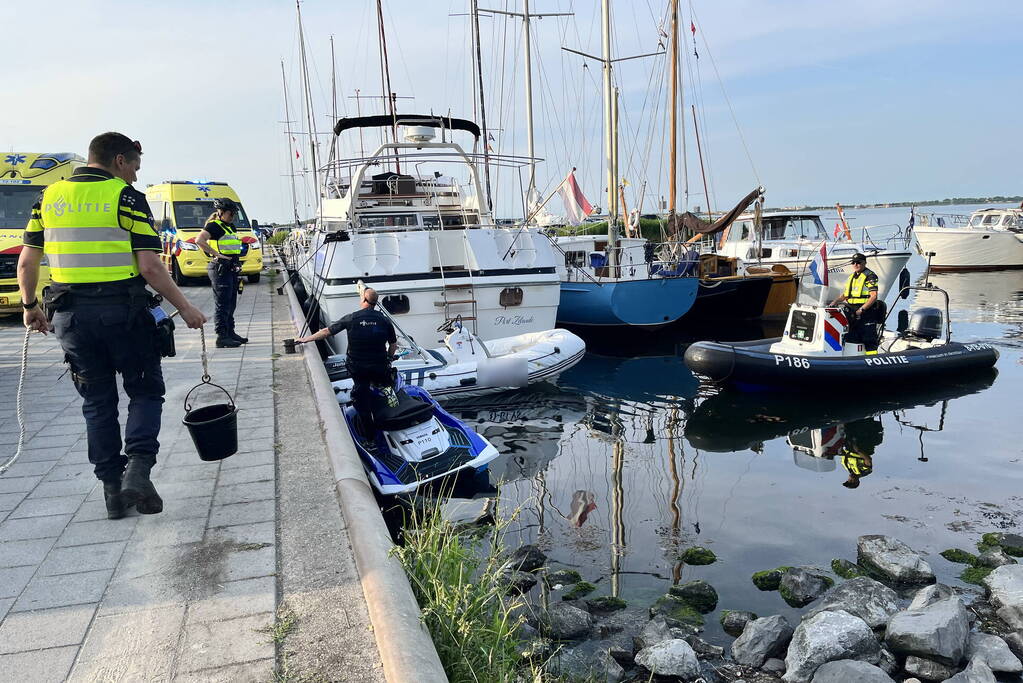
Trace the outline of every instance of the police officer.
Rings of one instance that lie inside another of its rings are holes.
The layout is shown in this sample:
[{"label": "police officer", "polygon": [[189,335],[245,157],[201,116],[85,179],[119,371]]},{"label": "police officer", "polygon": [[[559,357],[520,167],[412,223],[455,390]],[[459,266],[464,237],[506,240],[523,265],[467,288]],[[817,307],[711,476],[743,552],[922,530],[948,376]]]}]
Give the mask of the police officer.
[{"label": "police officer", "polygon": [[[161,513],[164,504],[149,476],[158,452],[164,390],[154,317],[149,311],[150,295],[144,286],[148,283],[177,309],[189,328],[200,328],[207,319],[176,287],[160,259],[161,245],[145,195],[133,188],[141,162],[141,144],[119,133],[109,132],[97,136],[90,142],[88,164],[46,188],[31,213],[18,266],[18,279],[25,310],[24,321],[28,328],[45,334],[52,329],[35,296],[41,258],[46,255],[53,283],[48,289],[46,303],[76,389],[83,399],[82,410],[86,423],[89,458],[97,478],[103,482],[108,518],[119,519],[132,504],[142,514]],[[118,418],[117,372],[130,399],[123,446]]]},{"label": "police officer", "polygon": [[386,316],[377,310],[378,294],[373,288],[365,288],[362,293],[360,309],[340,319],[311,335],[294,340],[303,343],[320,340],[347,330],[347,366],[353,381],[352,402],[367,431],[373,432],[371,387],[373,383],[387,384],[391,382],[390,360],[397,348],[396,334],[393,326]]},{"label": "police officer", "polygon": [[845,302],[852,313],[846,340],[852,342],[863,343],[867,353],[876,352],[878,345],[877,335],[868,327],[880,321],[877,315],[881,309],[878,300],[878,279],[875,273],[866,267],[866,257],[861,253],[855,253],[851,259],[853,273],[848,280],[843,294],[830,303],[832,307]]},{"label": "police officer", "polygon": [[843,484],[846,488],[857,488],[860,483],[860,479],[872,473],[873,469],[872,459],[876,448],[883,442],[883,426],[879,419],[865,418],[845,424],[846,439],[843,445],[841,461],[849,476]]},{"label": "police officer", "polygon": [[196,244],[212,259],[207,268],[214,294],[215,308],[215,327],[217,335],[216,346],[220,348],[235,348],[249,340],[235,333],[234,313],[237,302],[240,261],[245,246],[239,237],[232,222],[238,213],[238,205],[229,198],[214,199],[214,212],[196,239]]}]

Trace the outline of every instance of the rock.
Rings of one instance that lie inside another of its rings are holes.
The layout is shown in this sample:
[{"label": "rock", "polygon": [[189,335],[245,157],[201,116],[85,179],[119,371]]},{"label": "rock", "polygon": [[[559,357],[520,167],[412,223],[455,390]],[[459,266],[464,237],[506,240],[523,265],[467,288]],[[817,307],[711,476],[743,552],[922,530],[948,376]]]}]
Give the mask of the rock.
[{"label": "rock", "polygon": [[719,658],[724,656],[724,647],[713,645],[695,635],[692,635],[685,638],[699,658]]},{"label": "rock", "polygon": [[735,661],[746,666],[757,668],[761,666],[767,659],[784,654],[786,648],[793,635],[793,628],[783,616],[774,615],[749,622],[740,636],[732,643],[731,650],[732,656]]},{"label": "rock", "polygon": [[993,569],[1002,566],[1010,564],[1015,564],[1016,560],[1011,557],[1000,548],[995,548],[983,551],[977,559],[977,565],[983,567],[988,567]]},{"label": "rock", "polygon": [[905,585],[927,584],[935,581],[934,573],[921,556],[899,540],[892,537],[881,535],[865,535],[858,538],[858,564],[866,570],[896,584]]},{"label": "rock", "polygon": [[1023,631],[1023,565],[1013,564],[995,568],[988,576],[983,579],[983,584],[987,589],[989,600],[996,607],[998,615],[1003,620],[1014,630]]},{"label": "rock", "polygon": [[847,560],[839,558],[835,558],[831,562],[832,571],[837,575],[844,579],[851,579],[865,574],[864,570],[858,565]]},{"label": "rock", "polygon": [[1023,632],[1013,632],[1002,636],[1003,639],[1009,647],[1011,652],[1023,661]]},{"label": "rock", "polygon": [[810,680],[817,669],[827,662],[846,659],[858,659],[872,664],[878,662],[880,647],[870,627],[860,618],[843,611],[826,611],[802,622],[796,628],[786,656],[786,673],[782,678],[789,683],[805,683]]},{"label": "rock", "polygon": [[946,680],[946,683],[997,683],[997,680],[989,667],[979,660],[972,660],[965,670],[957,674]]},{"label": "rock", "polygon": [[684,639],[669,639],[640,651],[635,658],[635,662],[657,676],[675,676],[687,681],[691,681],[700,676],[700,666],[695,653],[692,648]]},{"label": "rock", "polygon": [[633,662],[635,651],[634,641],[632,636],[622,633],[605,640],[601,642],[606,644],[608,653],[618,662],[631,666]]},{"label": "rock", "polygon": [[952,666],[959,664],[965,656],[969,631],[969,624],[965,607],[957,596],[935,602],[921,609],[912,609],[896,613],[889,622],[884,640],[894,654],[921,656]]},{"label": "rock", "polygon": [[718,601],[718,595],[715,589],[708,583],[702,580],[693,580],[678,586],[672,586],[669,590],[669,594],[681,599],[702,614],[709,613],[715,609]]},{"label": "rock", "polygon": [[523,601],[516,601],[518,602],[509,608],[509,619],[513,621],[517,620],[535,629],[540,626],[541,616],[538,610],[531,605]]},{"label": "rock", "polygon": [[644,611],[626,609],[614,612],[600,619],[595,625],[596,633],[603,638],[622,633],[627,635],[630,639],[640,633],[649,622],[649,618]]},{"label": "rock", "polygon": [[613,612],[625,609],[627,605],[626,601],[616,597],[608,596],[602,596],[585,600],[585,603],[592,614],[601,615],[609,614]]},{"label": "rock", "polygon": [[1023,557],[1023,536],[1017,534],[1000,532],[988,533],[983,535],[983,543],[990,546],[997,546],[1002,548],[1007,554],[1018,557]]},{"label": "rock", "polygon": [[547,614],[551,637],[557,640],[568,640],[582,637],[588,633],[592,625],[592,618],[589,613],[570,604],[562,602],[552,605]]},{"label": "rock", "polygon": [[996,635],[976,632],[970,635],[966,655],[968,659],[973,660],[978,659],[986,663],[993,672],[1006,673],[1023,673],[1023,663],[1013,654],[1005,640]]},{"label": "rock", "polygon": [[765,661],[761,668],[762,671],[766,672],[779,677],[784,674],[786,668],[784,660],[777,658],[770,658]]},{"label": "rock", "polygon": [[943,550],[940,554],[943,558],[951,562],[956,563],[974,565],[977,561],[977,556],[964,550],[956,548]]},{"label": "rock", "polygon": [[822,611],[830,611],[843,610],[864,620],[871,628],[875,629],[885,626],[892,615],[899,611],[898,596],[895,591],[868,577],[857,577],[829,589],[824,595],[819,605],[803,617],[808,618]]},{"label": "rock", "polygon": [[751,578],[753,583],[760,591],[770,591],[778,589],[783,573],[791,567],[780,567],[775,569],[759,571],[753,574]]},{"label": "rock", "polygon": [[521,571],[531,572],[536,570],[543,566],[547,559],[546,555],[536,546],[532,544],[526,544],[516,549],[511,555],[509,559],[509,565],[514,569]]},{"label": "rock", "polygon": [[819,570],[807,567],[789,568],[782,576],[779,586],[779,591],[782,597],[790,606],[797,607],[805,606],[817,598],[835,584],[832,579]]},{"label": "rock", "polygon": [[993,571],[991,567],[978,567],[972,566],[964,569],[960,574],[959,578],[964,582],[979,585],[983,585],[983,579]]},{"label": "rock", "polygon": [[905,671],[912,675],[928,681],[943,681],[957,673],[958,667],[951,666],[932,660],[913,655],[909,655],[906,659],[904,667]]},{"label": "rock", "polygon": [[592,683],[600,682],[605,683],[617,683],[624,678],[625,672],[621,665],[610,655],[606,644],[601,641],[590,641],[573,648],[562,650],[559,654],[554,666],[557,673],[567,682]]},{"label": "rock", "polygon": [[685,563],[691,565],[708,565],[714,563],[717,559],[715,554],[710,550],[699,546],[688,548],[680,554],[679,558]]},{"label": "rock", "polygon": [[923,588],[917,591],[908,607],[909,610],[917,609],[921,609],[930,605],[937,601],[947,599],[956,595],[952,588],[944,584],[937,583]]},{"label": "rock", "polygon": [[667,594],[656,601],[650,608],[650,617],[663,616],[668,625],[672,627],[692,629],[691,633],[699,632],[704,623],[703,617],[696,609],[686,602],[671,594]]},{"label": "rock", "polygon": [[534,574],[527,572],[508,569],[502,573],[502,578],[507,592],[512,593],[516,592],[521,593],[526,593],[536,585],[537,579]]},{"label": "rock", "polygon": [[530,640],[524,643],[519,649],[519,654],[523,659],[541,661],[548,659],[553,652],[554,648],[552,639],[540,637]]},{"label": "rock", "polygon": [[720,675],[716,666],[711,662],[706,660],[702,660],[699,662],[700,666],[699,678],[696,680],[705,683],[722,683],[725,679]]},{"label": "rock", "polygon": [[572,586],[566,593],[562,595],[562,600],[569,601],[576,600],[581,598],[596,590],[596,586],[594,584],[584,581],[580,581]]},{"label": "rock", "polygon": [[734,637],[741,635],[747,624],[759,617],[755,613],[747,611],[722,610],[719,621],[724,631],[728,634]]},{"label": "rock", "polygon": [[635,639],[635,648],[639,650],[647,648],[669,639],[684,639],[694,634],[690,629],[684,629],[674,628],[668,625],[663,616],[658,616],[648,622],[642,629],[639,634]]},{"label": "rock", "polygon": [[895,683],[889,675],[879,668],[866,662],[850,659],[843,659],[828,662],[818,668],[812,679],[813,683]]},{"label": "rock", "polygon": [[899,670],[899,664],[894,654],[884,646],[882,646],[880,652],[878,667],[885,671],[889,676],[893,676]]},{"label": "rock", "polygon": [[547,584],[552,587],[570,585],[582,581],[582,578],[578,571],[571,569],[560,569],[553,571],[548,571],[544,577]]}]

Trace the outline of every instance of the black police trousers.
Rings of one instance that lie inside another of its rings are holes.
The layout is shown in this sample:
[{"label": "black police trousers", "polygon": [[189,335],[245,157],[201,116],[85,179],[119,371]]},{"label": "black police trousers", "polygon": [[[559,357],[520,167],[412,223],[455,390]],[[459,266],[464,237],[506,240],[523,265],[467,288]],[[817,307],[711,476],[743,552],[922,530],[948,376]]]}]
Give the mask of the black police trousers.
[{"label": "black police trousers", "polygon": [[[159,446],[158,440],[165,389],[157,345],[155,320],[145,307],[130,307],[125,298],[107,301],[92,299],[74,301],[54,314],[52,322],[70,368],[73,382],[83,401],[82,410],[86,423],[89,461],[93,464],[96,477],[103,481],[119,481],[129,457],[137,457],[151,465],[155,464]],[[116,374],[120,374],[125,392],[129,399],[122,454]]]},{"label": "black police trousers", "polygon": [[845,338],[845,342],[861,343],[868,352],[877,350],[879,341],[878,337],[879,325],[881,319],[878,314],[880,309],[876,302],[872,307],[863,312],[862,316],[858,317],[854,314],[861,308],[862,304],[850,304],[848,308],[849,312],[849,328]]},{"label": "black police trousers", "polygon": [[374,384],[389,386],[393,383],[390,365],[362,365],[349,363],[348,368],[353,381],[353,386],[351,394],[353,406],[357,413],[363,426],[367,432],[366,436],[371,436],[376,427],[372,411],[375,403],[372,390]]},{"label": "black police trousers", "polygon": [[213,290],[215,306],[215,330],[218,338],[225,338],[231,336],[234,332],[235,327],[234,314],[237,303],[239,274],[236,269],[237,262],[232,260],[215,259],[208,264],[207,269]]}]

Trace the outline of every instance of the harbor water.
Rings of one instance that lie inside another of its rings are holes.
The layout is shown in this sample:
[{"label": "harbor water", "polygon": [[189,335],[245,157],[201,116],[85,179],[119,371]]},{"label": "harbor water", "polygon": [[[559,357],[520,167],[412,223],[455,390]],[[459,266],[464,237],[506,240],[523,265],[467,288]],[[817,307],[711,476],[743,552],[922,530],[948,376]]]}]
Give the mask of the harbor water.
[{"label": "harbor water", "polygon": [[[780,566],[815,565],[829,571],[833,557],[856,561],[856,539],[862,534],[889,534],[924,553],[941,582],[968,587],[958,577],[964,566],[945,561],[938,553],[953,546],[973,551],[983,532],[1017,528],[1023,516],[1023,497],[1019,486],[1023,457],[1017,411],[1023,352],[1023,273],[1009,271],[932,275],[930,281],[949,293],[953,339],[993,343],[1001,353],[996,372],[966,380],[935,377],[932,386],[866,387],[851,374],[845,383],[795,395],[740,395],[702,386],[683,364],[684,349],[695,338],[752,339],[779,334],[779,325],[634,333],[629,339],[591,339],[588,356],[556,382],[517,393],[453,403],[451,411],[490,439],[504,455],[490,466],[490,481],[499,487],[499,514],[512,518],[506,544],[536,543],[548,554],[550,566],[575,569],[598,588],[594,594],[625,598],[631,609],[644,610],[675,583],[704,578],[721,596],[716,611],[707,615],[706,638],[727,641],[717,622],[722,609],[799,617],[776,592],[760,592],[751,581],[752,573]],[[872,452],[872,469],[852,487],[840,454],[844,442]],[[907,221],[909,209],[847,212],[860,225]],[[680,551],[692,546],[711,548],[718,560],[707,566],[688,566],[679,560]],[[939,294],[924,291],[897,306],[945,306]],[[915,256],[910,265],[915,280],[922,280],[925,260]],[[950,207],[942,211],[968,214],[972,207]]]}]

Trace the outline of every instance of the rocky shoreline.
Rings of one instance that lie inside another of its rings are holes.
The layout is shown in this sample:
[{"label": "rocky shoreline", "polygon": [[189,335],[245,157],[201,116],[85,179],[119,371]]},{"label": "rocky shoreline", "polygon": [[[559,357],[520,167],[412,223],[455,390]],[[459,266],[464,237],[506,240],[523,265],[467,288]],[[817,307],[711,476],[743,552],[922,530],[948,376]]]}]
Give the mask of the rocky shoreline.
[{"label": "rocky shoreline", "polygon": [[[546,605],[523,605],[512,613],[520,619],[521,656],[565,681],[593,682],[654,681],[784,683],[922,682],[988,683],[1023,680],[1023,566],[1013,558],[1023,556],[1023,536],[991,532],[978,545],[979,555],[952,548],[941,553],[946,559],[971,565],[959,578],[983,587],[983,593],[936,584],[935,574],[922,556],[894,537],[869,534],[858,538],[856,563],[837,557],[830,566],[837,579],[818,567],[788,566],[756,572],[750,579],[761,590],[777,590],[788,605],[807,609],[795,625],[782,615],[759,616],[751,612],[723,610],[720,619],[724,632],[735,638],[728,649],[701,639],[705,615],[717,609],[718,594],[708,582],[696,579],[676,586],[642,610],[610,596],[591,597],[598,587],[584,581],[575,570],[547,567],[547,559],[536,546],[522,546],[511,555],[505,573],[509,591],[524,593],[542,580]],[[692,564],[712,564],[716,558],[707,548],[689,548],[686,553]]]}]

